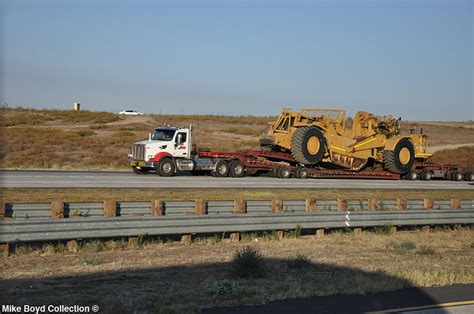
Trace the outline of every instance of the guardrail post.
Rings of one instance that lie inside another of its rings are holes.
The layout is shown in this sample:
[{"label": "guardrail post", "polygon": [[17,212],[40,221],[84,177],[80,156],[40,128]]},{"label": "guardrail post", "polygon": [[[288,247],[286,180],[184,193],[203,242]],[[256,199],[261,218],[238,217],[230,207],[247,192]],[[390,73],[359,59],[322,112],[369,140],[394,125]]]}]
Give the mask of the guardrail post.
[{"label": "guardrail post", "polygon": [[319,238],[324,237],[325,233],[325,229],[317,229],[316,232],[316,237]]},{"label": "guardrail post", "polygon": [[153,216],[162,216],[164,213],[163,209],[164,209],[163,205],[163,201],[158,199],[155,199],[151,201],[150,211],[150,215]]},{"label": "guardrail post", "polygon": [[407,199],[403,198],[397,198],[397,209],[400,210],[406,210],[407,208]]},{"label": "guardrail post", "polygon": [[5,202],[0,202],[0,220],[4,220],[5,218],[5,212],[6,206]]},{"label": "guardrail post", "polygon": [[272,199],[272,213],[279,213],[283,211],[283,200],[279,199]]},{"label": "guardrail post", "polygon": [[308,212],[313,212],[317,211],[317,200],[312,198],[309,198],[305,200],[305,210]]},{"label": "guardrail post", "polygon": [[2,251],[3,257],[7,257],[9,256],[12,249],[10,244],[8,243],[4,243],[0,244],[0,250]]},{"label": "guardrail post", "polygon": [[[272,199],[272,213],[281,213],[283,210],[283,200],[279,199]],[[276,230],[276,235],[278,240],[279,240],[283,239],[284,235],[284,231],[282,230]]]},{"label": "guardrail post", "polygon": [[64,218],[64,202],[59,200],[55,201],[52,201],[51,204],[51,218],[56,219]]},{"label": "guardrail post", "polygon": [[362,233],[362,228],[354,228],[353,231],[355,235],[358,235]]},{"label": "guardrail post", "polygon": [[196,199],[195,202],[195,214],[198,215],[206,215],[207,213],[207,201],[203,199]]},{"label": "guardrail post", "polygon": [[[234,202],[234,206],[233,213],[236,214],[243,214],[247,213],[247,203],[245,199],[235,199]],[[241,238],[241,233],[239,232],[234,232],[230,234],[230,238],[231,242],[239,242]]]},{"label": "guardrail post", "polygon": [[368,210],[371,211],[377,210],[378,206],[378,202],[377,198],[373,197],[372,197],[368,199]]},{"label": "guardrail post", "polygon": [[192,238],[191,234],[186,234],[181,236],[181,243],[186,244],[191,244],[192,242]]},{"label": "guardrail post", "polygon": [[452,199],[451,200],[451,209],[460,209],[461,207],[461,200],[458,198],[454,198]]},{"label": "guardrail post", "polygon": [[424,209],[433,209],[433,200],[429,198],[424,198],[423,202],[424,206]]},{"label": "guardrail post", "polygon": [[109,200],[105,200],[103,203],[103,211],[104,217],[116,217],[116,208],[117,206],[116,201],[115,199],[111,199]]},{"label": "guardrail post", "polygon": [[247,213],[247,203],[245,199],[235,199],[234,202],[234,208],[233,212],[239,214],[243,214]]},{"label": "guardrail post", "polygon": [[338,205],[337,204],[338,208],[337,206],[338,211],[346,211],[348,207],[348,203],[347,199],[337,199],[337,203]]}]

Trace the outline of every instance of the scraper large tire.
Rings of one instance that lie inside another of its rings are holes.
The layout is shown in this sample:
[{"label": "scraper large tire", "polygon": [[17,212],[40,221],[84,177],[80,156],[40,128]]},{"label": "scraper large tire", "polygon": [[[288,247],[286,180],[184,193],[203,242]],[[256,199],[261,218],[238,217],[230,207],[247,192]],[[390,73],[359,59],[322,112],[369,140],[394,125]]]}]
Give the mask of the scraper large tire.
[{"label": "scraper large tire", "polygon": [[400,174],[404,174],[408,173],[411,169],[415,160],[415,150],[413,145],[411,141],[406,138],[403,138],[396,144],[393,150],[384,151],[384,167],[391,172]]},{"label": "scraper large tire", "polygon": [[293,135],[291,143],[291,153],[293,158],[298,162],[305,165],[312,165],[316,164],[322,160],[326,151],[326,141],[322,132],[319,128],[315,127],[301,127],[296,130]]}]

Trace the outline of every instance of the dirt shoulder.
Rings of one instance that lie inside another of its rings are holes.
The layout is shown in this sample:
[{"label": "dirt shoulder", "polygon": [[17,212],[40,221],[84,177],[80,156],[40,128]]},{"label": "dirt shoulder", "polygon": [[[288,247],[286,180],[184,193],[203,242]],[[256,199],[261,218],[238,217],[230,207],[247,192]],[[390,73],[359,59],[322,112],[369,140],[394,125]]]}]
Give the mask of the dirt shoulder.
[{"label": "dirt shoulder", "polygon": [[[273,300],[301,297],[340,294],[360,294],[411,287],[443,285],[474,282],[474,230],[465,228],[454,230],[440,229],[430,232],[406,231],[388,235],[365,232],[359,234],[335,232],[321,238],[313,236],[275,240],[269,236],[256,238],[250,235],[237,243],[218,237],[197,240],[191,244],[182,244],[160,240],[144,241],[140,246],[135,242],[111,241],[104,243],[83,245],[78,253],[54,253],[56,246],[51,245],[32,252],[24,247],[10,257],[1,259],[0,281],[4,290],[0,298],[14,304],[79,304],[86,305],[99,304],[106,313],[113,312],[118,313],[139,310],[146,312],[169,313],[196,312],[205,307],[239,304],[261,304]],[[247,245],[256,248],[264,255],[265,277],[256,279],[239,279],[232,275],[231,261],[235,252]],[[306,261],[300,268],[293,262],[298,255],[305,257]]]}]

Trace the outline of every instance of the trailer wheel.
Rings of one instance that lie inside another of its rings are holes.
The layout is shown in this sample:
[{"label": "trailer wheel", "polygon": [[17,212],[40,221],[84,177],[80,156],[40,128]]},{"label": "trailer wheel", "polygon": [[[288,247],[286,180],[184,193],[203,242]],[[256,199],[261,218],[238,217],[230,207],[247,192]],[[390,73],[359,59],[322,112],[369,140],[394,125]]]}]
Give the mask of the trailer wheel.
[{"label": "trailer wheel", "polygon": [[326,141],[324,136],[322,132],[319,128],[315,127],[301,127],[297,128],[292,137],[291,142],[291,153],[293,158],[299,163],[306,165],[312,165],[316,164],[321,161],[326,151]]},{"label": "trailer wheel", "polygon": [[464,175],[464,180],[467,181],[474,181],[474,173],[470,172],[466,172]]},{"label": "trailer wheel", "polygon": [[284,179],[286,179],[290,178],[291,174],[291,173],[288,167],[282,167],[277,169],[278,177]]},{"label": "trailer wheel", "polygon": [[393,151],[388,150],[384,151],[383,157],[384,163],[385,168],[390,171],[394,173],[403,174],[408,173],[412,167],[415,159],[415,150],[413,145],[411,141],[406,138],[402,138],[396,145]]},{"label": "trailer wheel", "polygon": [[418,175],[415,171],[411,171],[405,175],[405,178],[408,180],[417,180],[419,176]]},{"label": "trailer wheel", "polygon": [[213,170],[214,176],[219,177],[227,177],[229,172],[229,165],[227,161],[220,159],[222,160],[217,161],[216,165],[215,166],[215,170]]},{"label": "trailer wheel", "polygon": [[453,171],[451,174],[451,180],[454,181],[461,181],[463,179],[463,175],[459,172],[457,171]]},{"label": "trailer wheel", "polygon": [[149,170],[145,168],[140,168],[133,166],[132,169],[132,171],[136,174],[141,175],[150,173],[149,172]]},{"label": "trailer wheel", "polygon": [[307,179],[308,177],[308,173],[305,167],[298,167],[295,172],[295,177],[301,179]]},{"label": "trailer wheel", "polygon": [[430,171],[423,171],[420,176],[421,180],[423,180],[428,181],[432,179],[433,175],[434,174]]},{"label": "trailer wheel", "polygon": [[173,160],[169,158],[164,158],[159,164],[159,170],[158,174],[161,176],[168,177],[173,175],[175,171],[175,165]]},{"label": "trailer wheel", "polygon": [[231,177],[243,177],[245,174],[244,166],[240,160],[234,160],[230,162],[229,169],[229,173]]}]

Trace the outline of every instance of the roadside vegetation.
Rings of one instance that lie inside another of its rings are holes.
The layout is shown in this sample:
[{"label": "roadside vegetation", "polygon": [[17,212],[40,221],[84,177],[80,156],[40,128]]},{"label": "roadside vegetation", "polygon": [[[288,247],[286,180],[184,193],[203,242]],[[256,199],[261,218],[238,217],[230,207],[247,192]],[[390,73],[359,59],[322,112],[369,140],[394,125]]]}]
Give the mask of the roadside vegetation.
[{"label": "roadside vegetation", "polygon": [[[268,235],[247,234],[240,242],[232,242],[226,237],[199,238],[189,243],[181,243],[172,239],[147,237],[124,239],[81,241],[73,247],[60,242],[40,245],[21,245],[8,257],[0,257],[3,266],[0,272],[0,282],[5,289],[0,298],[1,303],[8,301],[18,304],[98,304],[104,313],[127,313],[131,312],[162,313],[196,313],[207,307],[246,304],[260,304],[282,299],[339,294],[361,294],[393,290],[413,286],[418,287],[470,283],[474,283],[474,228],[435,228],[428,232],[418,230],[397,232],[383,235],[373,232],[356,233],[343,231],[334,231],[321,238],[306,234],[300,237],[286,237],[281,240]],[[28,291],[28,293],[15,293],[15,291]]]},{"label": "roadside vegetation", "polygon": [[[5,168],[84,169],[97,170],[104,169],[127,170],[127,157],[134,142],[147,139],[149,132],[155,127],[164,125],[183,126],[193,125],[195,142],[200,147],[226,151],[258,147],[258,139],[264,132],[268,122],[276,117],[199,115],[164,115],[122,116],[108,112],[97,112],[85,111],[75,112],[67,110],[39,110],[24,108],[0,108],[0,132],[2,139],[2,160],[0,167]],[[403,131],[408,133],[410,129],[416,129],[418,133],[423,127],[423,132],[429,136],[429,144],[436,146],[474,143],[474,122],[437,123],[433,122],[403,122],[402,127]],[[463,166],[474,167],[474,147],[466,148],[462,147],[448,152],[443,151],[435,153],[435,160],[443,162],[458,162]]]}]

